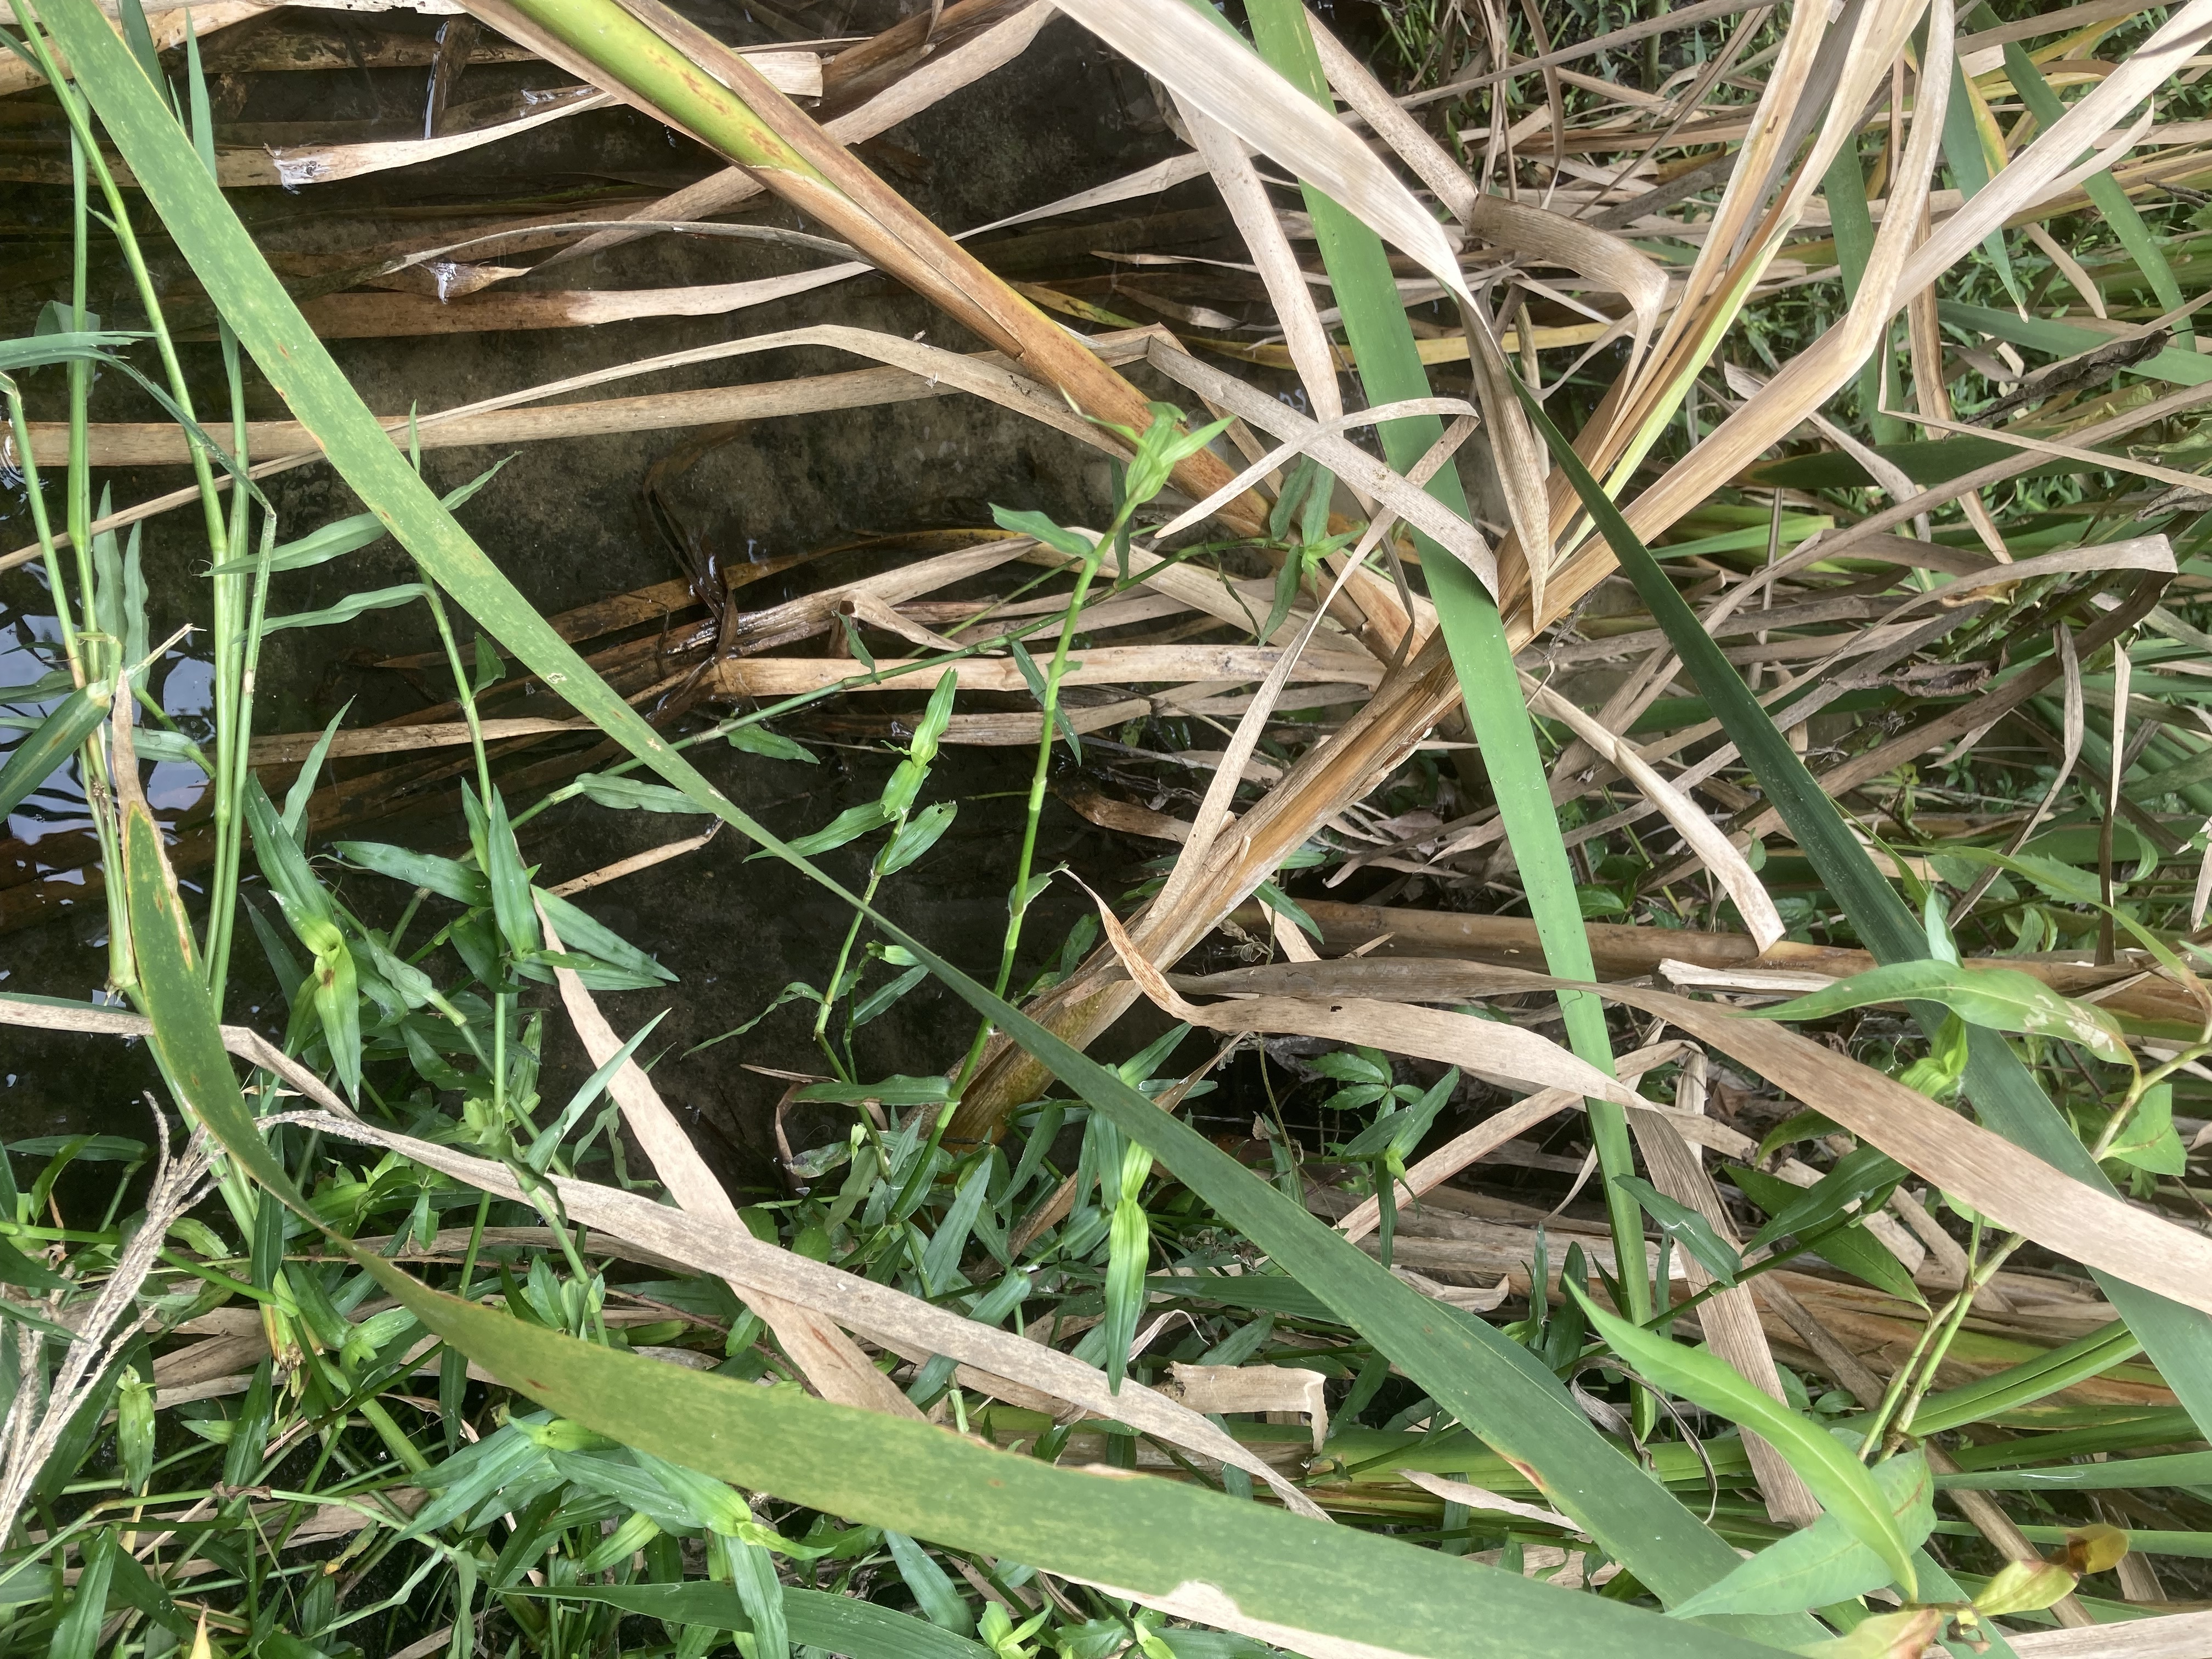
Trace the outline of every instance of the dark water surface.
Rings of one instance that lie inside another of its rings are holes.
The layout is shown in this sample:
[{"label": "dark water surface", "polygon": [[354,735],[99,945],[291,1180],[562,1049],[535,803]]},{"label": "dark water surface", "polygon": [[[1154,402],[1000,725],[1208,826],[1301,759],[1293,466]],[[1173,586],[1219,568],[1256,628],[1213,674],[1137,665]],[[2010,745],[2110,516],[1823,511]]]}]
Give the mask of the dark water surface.
[{"label": "dark water surface", "polygon": [[[704,453],[663,490],[664,520],[726,562],[817,549],[878,532],[988,524],[993,501],[1095,523],[1107,515],[1107,476],[1095,452],[978,400],[956,397],[758,423]],[[768,1113],[784,1085],[744,1066],[821,1071],[799,1005],[693,1060],[684,1050],[753,1016],[790,980],[823,980],[848,917],[810,882],[723,836],[705,850],[593,890],[580,902],[680,976],[675,986],[602,998],[619,1030],[671,1009],[645,1053],[668,1052],[655,1075],[733,1185],[769,1182]],[[1060,19],[1017,62],[863,151],[894,185],[949,228],[984,222],[1119,176],[1173,149],[1144,81]],[[584,218],[596,200],[675,187],[708,170],[702,153],[629,111],[603,111],[431,165],[306,190],[232,192],[264,249],[289,272],[402,238],[427,240],[466,202],[568,195]],[[460,518],[526,595],[549,614],[682,574],[672,539],[640,507],[643,480],[696,434],[662,431],[426,454],[425,477],[443,491],[513,456]],[[333,342],[336,356],[378,413],[436,410],[605,365],[829,319],[967,350],[977,344],[889,280],[873,276],[733,314],[561,330]],[[886,891],[890,914],[974,970],[994,964],[1032,750],[946,750],[926,798],[963,802],[951,834]],[[0,987],[74,999],[97,994],[106,975],[104,906],[82,892],[83,806],[73,777],[59,777],[12,816],[0,861]],[[271,637],[264,659],[258,732],[314,730],[349,702],[349,727],[391,718],[451,694],[439,672],[412,678],[371,665],[437,643],[420,605]],[[692,754],[738,803],[783,835],[803,833],[878,793],[895,759],[865,728],[906,705],[878,696],[848,699],[787,728],[823,754],[815,769],[703,744]],[[0,1030],[0,1136],[97,1131],[143,1134],[154,1070],[134,1045]],[[322,121],[398,137],[420,114],[422,70],[216,74],[217,109],[248,133]],[[726,282],[805,268],[816,256],[756,241],[656,237],[517,286],[624,289]],[[0,185],[0,328],[15,337],[67,288],[67,193],[41,184]],[[702,819],[611,811],[577,799],[536,819],[523,842],[549,885],[704,827]],[[863,1074],[940,1070],[958,1058],[973,1025],[949,995],[926,983],[860,1035]],[[206,617],[205,550],[194,507],[149,522],[144,548],[153,638]],[[0,685],[25,685],[56,662],[43,576],[34,565],[0,575]],[[412,564],[392,541],[277,581],[271,614],[313,610],[354,591],[412,580]],[[1038,867],[1066,860],[1110,895],[1128,886],[1141,856],[1054,803],[1048,807]],[[585,394],[621,396],[865,367],[844,355],[810,349],[704,366]],[[1095,272],[1083,231],[1063,220],[978,246],[1014,277]],[[359,507],[327,467],[314,465],[268,481],[288,540]],[[423,811],[341,832],[451,854],[465,839],[451,787]],[[241,921],[228,1017],[281,1030],[275,981]],[[209,672],[197,641],[173,652],[155,684],[187,732],[208,708]],[[1094,221],[1157,215],[1163,241],[1189,240],[1205,204],[1188,189],[1088,216]],[[843,555],[757,588],[766,602],[875,569],[902,555]],[[406,890],[324,860],[318,866],[364,917],[388,922]],[[472,67],[459,97],[490,98],[566,79],[543,64]],[[545,1096],[561,1100],[586,1068],[557,1006],[547,1019]],[[1031,913],[1025,957],[1042,960],[1080,912],[1079,896],[1060,890]],[[148,779],[158,810],[188,821],[202,782],[193,768],[164,763]],[[177,488],[182,467],[100,473],[118,505]],[[104,242],[94,306],[120,326],[138,315]],[[156,419],[152,407],[110,377],[94,395],[95,420]],[[224,405],[213,346],[186,347],[204,416]],[[27,378],[34,419],[59,419],[66,405],[57,371]],[[6,548],[33,539],[20,483],[0,503]],[[170,302],[190,301],[191,285],[143,218]],[[542,696],[503,703],[500,715],[562,713]],[[797,216],[771,201],[744,217],[798,228]],[[866,855],[849,848],[827,861],[857,881]],[[275,913],[248,858],[247,900]],[[251,415],[284,413],[257,382]],[[32,716],[52,704],[0,702],[0,712]],[[401,14],[377,28],[434,27]],[[443,952],[430,965],[447,981],[459,970]],[[60,468],[45,475],[58,519]]]}]

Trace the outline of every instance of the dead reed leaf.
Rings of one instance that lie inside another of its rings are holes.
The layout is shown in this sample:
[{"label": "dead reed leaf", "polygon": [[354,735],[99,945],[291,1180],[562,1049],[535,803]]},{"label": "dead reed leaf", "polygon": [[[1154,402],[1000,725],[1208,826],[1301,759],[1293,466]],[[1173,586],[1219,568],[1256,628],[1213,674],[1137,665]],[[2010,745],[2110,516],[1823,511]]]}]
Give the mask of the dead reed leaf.
[{"label": "dead reed leaf", "polygon": [[1320,1037],[1437,1060],[1505,1086],[1558,1089],[1620,1103],[1648,1104],[1634,1090],[1542,1036],[1516,1026],[1393,1003],[1358,998],[1316,999],[1264,997],[1204,1006],[1192,1005],[1176,993],[1164,975],[1142,955],[1109,906],[1093,896],[1107,939],[1121,965],[1147,997],[1172,1017],[1210,1030],[1235,1033],[1284,1033]]},{"label": "dead reed leaf", "polygon": [[1176,0],[1060,0],[1060,8],[1196,108],[1318,188],[1413,258],[1456,295],[1467,294],[1455,255],[1434,220],[1359,140],[1261,59],[1242,38]]},{"label": "dead reed leaf", "polygon": [[1530,681],[1532,711],[1566,724],[1583,743],[1611,763],[1657,808],[1734,900],[1754,942],[1762,951],[1787,932],[1771,899],[1743,856],[1704,811],[1640,757],[1635,750],[1566,698]]},{"label": "dead reed leaf", "polygon": [[[148,10],[146,19],[156,50],[165,52],[183,44],[188,32],[201,39],[229,26],[264,14],[270,9],[268,0],[214,0],[210,4]],[[28,58],[11,52],[0,58],[0,97],[44,84],[44,77]],[[67,57],[51,46],[64,73],[68,70]]]},{"label": "dead reed leaf", "polygon": [[[1147,398],[882,181],[734,52],[657,0],[620,0],[627,22],[603,24],[621,35],[620,48],[594,38],[593,51],[609,62],[621,61],[636,84],[619,83],[611,71],[593,66],[585,78],[621,94],[747,167],[768,188],[945,313],[1076,407],[1109,423],[1141,433],[1155,418]],[[523,18],[538,0],[484,0],[482,15],[504,31],[539,45],[558,33],[562,18],[548,13],[540,25]],[[1177,485],[1196,497],[1213,492],[1229,476],[1224,463],[1202,448],[1176,464]],[[1262,510],[1255,501],[1231,503],[1224,516],[1249,530],[1258,528]],[[656,217],[703,217],[689,210]]]},{"label": "dead reed leaf", "polygon": [[1262,279],[1285,336],[1285,344],[1318,419],[1327,424],[1340,419],[1344,411],[1338,375],[1338,355],[1322,324],[1310,285],[1298,264],[1264,186],[1240,139],[1195,105],[1181,106],[1185,127],[1231,216]]},{"label": "dead reed leaf", "polygon": [[[823,130],[842,143],[854,144],[881,135],[1008,63],[1025,50],[1051,14],[1050,4],[1039,0],[1000,20],[981,34],[926,59],[910,73],[872,94],[866,103],[829,121]],[[644,221],[702,219],[722,213],[763,191],[762,182],[743,167],[732,167],[641,209],[635,217]],[[611,229],[598,232],[554,257],[553,263],[589,256],[651,233],[641,228],[634,231]],[[969,0],[948,9],[947,17],[1006,10],[996,0]],[[842,55],[827,67],[824,78],[832,88],[839,85]],[[868,42],[850,50],[856,55],[868,51]]]},{"label": "dead reed leaf", "polygon": [[[1735,1249],[1741,1243],[1711,1181],[1668,1115],[1632,1109],[1629,1122],[1654,1187],[1668,1197],[1697,1211],[1723,1242]],[[1786,1396],[1749,1287],[1740,1284],[1715,1294],[1698,1312],[1708,1348],[1772,1400],[1785,1401]],[[1789,1462],[1770,1443],[1747,1430],[1745,1445],[1770,1519],[1785,1526],[1808,1526],[1822,1514],[1820,1504]],[[1705,1291],[1711,1281],[1702,1265],[1692,1257],[1682,1263],[1692,1293]]]}]

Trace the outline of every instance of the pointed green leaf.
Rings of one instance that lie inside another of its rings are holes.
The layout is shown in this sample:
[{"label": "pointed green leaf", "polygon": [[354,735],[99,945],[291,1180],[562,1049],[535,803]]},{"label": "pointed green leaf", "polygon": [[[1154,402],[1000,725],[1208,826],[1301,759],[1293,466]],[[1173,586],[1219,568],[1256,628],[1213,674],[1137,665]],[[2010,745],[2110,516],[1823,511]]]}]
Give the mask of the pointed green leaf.
[{"label": "pointed green leaf", "polygon": [[1826,1428],[1801,1415],[1753,1385],[1716,1354],[1680,1346],[1657,1334],[1644,1330],[1596,1305],[1577,1285],[1567,1283],[1593,1324],[1618,1356],[1649,1380],[1764,1437],[1782,1455],[1832,1516],[1880,1559],[1908,1601],[1917,1594],[1911,1545],[1867,1469]]},{"label": "pointed green leaf", "polygon": [[1791,1021],[1816,1019],[1855,1008],[1885,1002],[1924,1001],[1940,1004],[1971,1024],[1990,1030],[2055,1036],[2082,1044],[2101,1057],[2119,1064],[2128,1063],[2128,1051],[2114,1019],[2102,1007],[2066,998],[2037,979],[2016,969],[1990,967],[1971,968],[1931,960],[1885,963],[1775,1007],[1757,1011],[1757,1018]]},{"label": "pointed green leaf", "polygon": [[[1856,1537],[1832,1513],[1759,1552],[1723,1580],[1670,1612],[1673,1617],[1691,1618],[1724,1613],[1786,1613],[1830,1606],[1887,1586],[1893,1582],[1890,1566]],[[1874,1466],[1868,1473],[1890,1507],[1908,1544],[1918,1545],[1934,1528],[1933,1484],[1923,1456],[1916,1449]]]},{"label": "pointed green leaf", "polygon": [[15,746],[0,771],[0,820],[33,793],[88,740],[106,718],[112,697],[104,686],[76,690]]}]

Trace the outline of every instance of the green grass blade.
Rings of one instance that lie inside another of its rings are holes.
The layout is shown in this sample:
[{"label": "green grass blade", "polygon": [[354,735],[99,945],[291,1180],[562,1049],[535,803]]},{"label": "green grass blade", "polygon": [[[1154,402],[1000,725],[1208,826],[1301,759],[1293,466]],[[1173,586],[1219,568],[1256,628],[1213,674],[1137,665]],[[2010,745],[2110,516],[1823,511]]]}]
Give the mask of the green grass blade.
[{"label": "green grass blade", "polygon": [[[1552,972],[1559,978],[1595,979],[1574,878],[1496,599],[1456,558],[1415,532],[1428,585],[1462,690],[1463,699]],[[1326,195],[1308,186],[1304,194],[1367,395],[1376,404],[1432,396],[1382,243],[1374,232]],[[1614,1103],[1591,1099],[1588,1114],[1606,1185],[1605,1195],[1632,1317],[1641,1322],[1652,1312],[1650,1286],[1642,1268],[1642,1216],[1633,1196],[1613,1184],[1635,1169],[1625,1111]],[[1299,0],[1254,0],[1248,9],[1262,58],[1325,106],[1334,107]],[[1559,999],[1575,1053],[1609,1073],[1613,1059],[1602,1004],[1596,998],[1567,992]],[[1440,417],[1427,416],[1382,422],[1378,433],[1393,468],[1408,472],[1443,433]],[[1447,465],[1425,488],[1462,517],[1472,517],[1456,467]]]},{"label": "green grass blade", "polygon": [[[993,1650],[921,1620],[855,1597],[786,1586],[782,1596],[788,1633],[796,1643],[856,1659],[992,1659]],[[731,1585],[696,1581],[679,1583],[538,1588],[519,1586],[510,1592],[543,1599],[600,1604],[665,1620],[744,1633],[752,1627],[738,1592]]]},{"label": "green grass blade", "polygon": [[[1837,809],[1576,453],[1525,388],[1517,388],[1535,428],[1573,483],[1585,507],[1794,837],[1877,961],[1892,964],[1926,957],[1926,937],[1919,922],[1873,865]],[[1984,1125],[2069,1176],[2108,1192],[2113,1189],[2098,1164],[1999,1032],[1970,1027],[1966,1092]],[[2212,1437],[2212,1317],[2094,1269],[2093,1275],[2201,1429]]]},{"label": "green grass blade", "polygon": [[310,1213],[289,1176],[270,1152],[246,1105],[222,1038],[216,1009],[198,969],[187,918],[164,854],[160,830],[145,805],[136,802],[125,812],[124,825],[124,877],[137,970],[137,1000],[153,1025],[149,1043],[159,1066],[178,1099],[195,1112],[227,1152],[261,1184],[296,1211]]},{"label": "green grass blade", "polygon": [[1657,1332],[1647,1331],[1599,1306],[1570,1281],[1569,1286],[1613,1352],[1657,1384],[1767,1439],[1852,1537],[1880,1558],[1908,1601],[1917,1598],[1917,1584],[1909,1543],[1889,1503],[1863,1465],[1826,1426],[1800,1414],[1748,1382],[1724,1360],[1706,1350],[1685,1347]]},{"label": "green grass blade", "polygon": [[[1847,302],[1855,301],[1874,246],[1875,233],[1857,145],[1854,140],[1839,149],[1824,178],[1823,194],[1830,210],[1831,225]],[[1910,435],[1904,422],[1879,412],[1886,406],[1885,384],[1890,357],[1890,331],[1886,326],[1881,343],[1860,367],[1857,378],[1862,414],[1876,444],[1901,442]]]},{"label": "green grass blade", "polygon": [[[1659,1486],[1601,1438],[1526,1351],[1480,1321],[1441,1310],[1179,1121],[870,910],[872,921],[1156,1157],[1487,1442],[1539,1471],[1550,1494],[1664,1600],[1683,1599],[1734,1567],[1735,1555]],[[89,0],[48,0],[49,21],[119,149],[239,337],[363,501],[425,568],[505,648],[670,783],[852,905],[860,902],[716,792],[565,644],[441,505],[368,413],[260,257],[166,108]],[[231,1084],[227,1096],[204,1079],[204,1115],[228,1146],[237,1135],[259,1145]],[[1818,1633],[1802,1620],[1747,1629],[1790,1644]]]},{"label": "green grass blade", "polygon": [[2140,1341],[2123,1325],[2117,1322],[2075,1342],[1977,1382],[1925,1397],[1913,1413],[1913,1431],[1924,1437],[2018,1408],[2101,1374],[2134,1358],[2141,1350]]},{"label": "green grass blade", "polygon": [[2067,1463],[2048,1467],[1946,1474],[1936,1476],[1937,1490],[2024,1491],[2139,1490],[2166,1486],[2200,1486],[2212,1482],[2212,1452],[2197,1452],[2142,1458],[2126,1458],[2092,1463]]},{"label": "green grass blade", "polygon": [[[2014,312],[1945,299],[1938,303],[1939,319],[2058,356],[2069,356],[2110,343],[2111,337],[2071,323],[2031,316],[2023,318]],[[2171,346],[2130,367],[2129,373],[2181,386],[2198,386],[2212,380],[2212,359]]]},{"label": "green grass blade", "polygon": [[[1976,118],[1975,106],[1962,68],[1954,59],[1951,94],[1945,107],[1942,141],[1943,154],[1964,198],[1970,200],[1990,185],[1989,161]],[[2007,252],[2002,228],[1985,237],[1983,246],[1991,259],[2008,293],[2018,302],[2023,299]]]},{"label": "green grass blade", "polygon": [[111,699],[106,690],[77,688],[16,744],[0,770],[0,819],[33,793],[88,739],[107,716]]},{"label": "green grass blade", "polygon": [[1097,1476],[989,1449],[940,1430],[617,1353],[423,1288],[396,1267],[364,1254],[356,1257],[434,1333],[567,1419],[732,1484],[948,1546],[990,1553],[1177,1606],[1200,1622],[1274,1624],[1294,1646],[1297,1631],[1392,1651],[1456,1658],[1576,1659],[1604,1645],[1656,1659],[1742,1659],[1772,1651],[1710,1629],[1683,1626],[1594,1596],[1577,1595],[1349,1528],[1326,1528],[1250,1503],[1164,1480]]}]

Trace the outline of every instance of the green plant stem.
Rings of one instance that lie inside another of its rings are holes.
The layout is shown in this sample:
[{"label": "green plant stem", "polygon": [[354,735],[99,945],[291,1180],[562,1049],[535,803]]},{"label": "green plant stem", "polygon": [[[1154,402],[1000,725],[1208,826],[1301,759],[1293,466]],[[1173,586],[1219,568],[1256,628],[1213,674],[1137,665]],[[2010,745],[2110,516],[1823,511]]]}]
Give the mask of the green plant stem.
[{"label": "green plant stem", "polygon": [[[250,723],[242,723],[246,655],[245,615],[249,585],[242,573],[225,569],[210,575],[216,732],[212,811],[216,843],[213,879],[210,884],[204,969],[216,1006],[221,1008],[234,926],[243,823],[242,800],[233,782],[241,785],[238,751],[250,747]],[[231,402],[233,458],[240,468],[249,465],[244,384],[234,337],[226,325],[221,331]],[[251,494],[243,489],[233,492],[222,566],[229,568],[244,561],[250,532]]]},{"label": "green plant stem", "polygon": [[21,469],[23,489],[48,580],[63,646],[76,687],[82,688],[89,683],[79,642],[79,635],[70,613],[67,592],[46,508],[38,464],[35,460],[27,416],[20,392],[10,377],[0,375]]},{"label": "green plant stem", "polygon": [[[91,628],[93,586],[90,560],[91,481],[88,408],[93,364],[79,359],[68,365],[70,447],[65,514],[71,545],[77,563],[85,627]],[[71,329],[78,332],[88,331],[88,179],[82,143],[73,126],[71,131],[72,239]],[[57,588],[57,605],[63,603]]]},{"label": "green plant stem", "polygon": [[[485,804],[488,823],[493,788],[472,681],[465,669],[437,585],[428,570],[416,564],[428,607],[455,680],[457,697],[469,730],[481,798]],[[493,993],[494,1022],[494,1053],[491,1070],[495,1110],[504,1118],[507,1102],[507,1036],[514,1006],[514,993],[495,987]]]},{"label": "green plant stem", "polygon": [[[855,1080],[848,1060],[841,1060],[827,1034],[827,1024],[862,923],[862,914],[856,910],[848,926],[824,989],[814,1025],[813,1036],[841,1080],[850,1083]],[[863,904],[872,904],[882,879],[878,860],[873,862],[862,896]],[[902,811],[890,826],[891,844],[904,828],[908,815]]]},{"label": "green plant stem", "polygon": [[[1103,539],[1079,570],[1047,676],[1041,706],[1042,726],[1029,793],[1023,839],[994,993],[1004,996],[1012,976],[1024,915],[1030,902],[1027,891],[1033,866],[1036,843],[1048,778],[1051,751],[1058,739],[1059,697],[1068,656],[1090,586],[1098,569],[1099,554],[1106,544]],[[1107,539],[1118,532],[1119,521]]]},{"label": "green plant stem", "polygon": [[[70,124],[80,155],[88,161],[110,210],[107,219],[133,280],[176,404],[187,418],[195,418],[188,386],[155,286],[131,222],[129,204],[97,146],[83,101],[71,89],[52,58],[40,30],[26,13],[23,0],[9,0],[24,38]],[[211,556],[221,560],[227,538],[221,503],[208,454],[197,441],[188,444],[203,507]],[[76,436],[72,407],[72,440]],[[179,137],[188,143],[190,138],[179,130]],[[73,295],[82,303],[82,288]]]},{"label": "green plant stem", "polygon": [[1927,1345],[1927,1352],[1897,1412],[1895,1434],[1901,1437],[1911,1434],[1917,1407],[1935,1382],[1941,1367],[1964,1323],[1977,1294],[1988,1285],[2012,1254],[2026,1241],[2016,1235],[2000,1244],[1984,1262],[1969,1273],[1967,1282],[1946,1309],[1935,1341]]},{"label": "green plant stem", "polygon": [[[270,584],[270,568],[277,527],[274,514],[264,514],[259,555],[239,653],[238,674],[229,720],[234,738],[228,749],[227,770],[218,764],[217,799],[231,802],[234,816],[244,798],[250,765],[252,715]],[[245,836],[234,828],[222,848],[223,860],[217,868],[210,921],[210,989],[219,1008],[227,981],[228,966],[234,938]]]},{"label": "green plant stem", "polygon": [[[1002,940],[1000,958],[994,988],[994,994],[1005,997],[1011,981],[1026,911],[1036,841],[1048,779],[1051,750],[1058,738],[1059,693],[1071,647],[1087,595],[1106,548],[1114,543],[1126,525],[1132,507],[1127,503],[1078,568],[1074,586],[1065,613],[1041,701],[1042,720],[1041,735],[1029,791],[1023,836],[1009,901],[1009,918]],[[958,1072],[952,1092],[957,1097],[973,1077],[981,1062],[992,1028],[987,1020],[980,1024]]]}]

